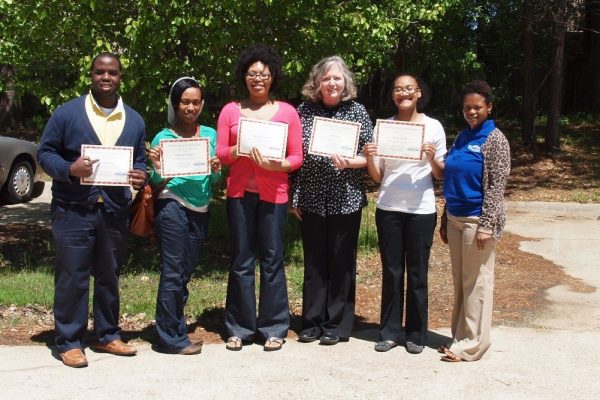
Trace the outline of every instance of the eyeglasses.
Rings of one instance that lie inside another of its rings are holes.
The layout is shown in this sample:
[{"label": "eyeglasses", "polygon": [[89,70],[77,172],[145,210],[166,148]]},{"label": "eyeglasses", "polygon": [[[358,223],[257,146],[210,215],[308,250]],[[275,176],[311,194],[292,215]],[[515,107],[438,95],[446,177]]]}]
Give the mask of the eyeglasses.
[{"label": "eyeglasses", "polygon": [[258,73],[252,71],[245,73],[246,78],[253,80],[258,77],[261,80],[268,80],[271,76],[271,74],[266,72],[262,72]]},{"label": "eyeglasses", "polygon": [[412,94],[420,90],[420,88],[418,87],[409,86],[403,87],[397,86],[393,88],[393,93],[396,94],[406,93],[407,94]]}]

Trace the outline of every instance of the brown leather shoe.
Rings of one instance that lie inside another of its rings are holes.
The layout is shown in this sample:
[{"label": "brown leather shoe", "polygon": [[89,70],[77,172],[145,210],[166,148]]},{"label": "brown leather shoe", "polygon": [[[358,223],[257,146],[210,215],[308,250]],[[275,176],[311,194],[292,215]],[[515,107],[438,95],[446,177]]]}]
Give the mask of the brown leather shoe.
[{"label": "brown leather shoe", "polygon": [[198,345],[202,346],[203,345],[203,341],[202,339],[198,339],[198,340],[191,341],[192,344]]},{"label": "brown leather shoe", "polygon": [[75,348],[59,354],[61,358],[66,366],[74,368],[82,368],[88,366],[88,362],[82,350],[78,348]]},{"label": "brown leather shoe", "polygon": [[200,354],[202,350],[202,343],[201,341],[199,342],[193,343],[187,346],[178,352],[178,354],[183,355],[193,355]]},{"label": "brown leather shoe", "polygon": [[95,351],[111,353],[112,354],[122,356],[132,356],[136,354],[137,350],[133,346],[126,344],[120,339],[117,339],[113,341],[106,344],[98,343],[92,347]]}]

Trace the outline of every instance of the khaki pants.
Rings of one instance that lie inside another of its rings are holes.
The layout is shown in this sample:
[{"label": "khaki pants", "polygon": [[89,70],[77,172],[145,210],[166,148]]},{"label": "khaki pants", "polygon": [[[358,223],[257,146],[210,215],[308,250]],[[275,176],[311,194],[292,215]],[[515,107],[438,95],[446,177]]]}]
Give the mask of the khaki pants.
[{"label": "khaki pants", "polygon": [[493,302],[494,271],[495,251],[497,240],[493,238],[487,241],[485,249],[479,250],[475,239],[478,222],[478,217],[455,217],[448,214],[447,233],[453,274],[454,294],[454,302],[452,318],[452,331],[453,341],[450,350],[466,361],[472,361],[479,360],[491,345],[490,336]]}]

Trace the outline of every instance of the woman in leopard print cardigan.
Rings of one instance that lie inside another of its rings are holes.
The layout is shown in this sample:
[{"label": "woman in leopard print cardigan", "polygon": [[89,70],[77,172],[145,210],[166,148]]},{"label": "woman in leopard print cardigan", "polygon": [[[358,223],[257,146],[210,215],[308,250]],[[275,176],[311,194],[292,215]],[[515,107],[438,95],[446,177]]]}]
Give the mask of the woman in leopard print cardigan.
[{"label": "woman in leopard print cardigan", "polygon": [[452,343],[448,346],[443,345],[439,350],[443,355],[441,360],[450,362],[479,360],[489,348],[493,300],[494,264],[496,243],[500,239],[505,222],[504,192],[510,169],[510,149],[506,138],[489,117],[492,111],[491,88],[485,81],[474,81],[466,84],[463,90],[463,115],[469,127],[459,133],[447,156],[444,174],[444,194],[446,205],[440,229],[441,239],[449,245],[453,275],[454,291],[454,304],[452,316]]}]

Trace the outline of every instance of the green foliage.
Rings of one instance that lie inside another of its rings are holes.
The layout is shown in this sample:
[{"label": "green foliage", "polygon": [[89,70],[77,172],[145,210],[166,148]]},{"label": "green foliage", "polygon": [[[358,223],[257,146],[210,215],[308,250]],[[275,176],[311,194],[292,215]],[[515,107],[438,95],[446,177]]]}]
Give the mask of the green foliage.
[{"label": "green foliage", "polygon": [[600,114],[596,113],[591,113],[582,112],[578,113],[562,115],[560,119],[561,126],[572,126],[578,128],[585,128],[600,127]]},{"label": "green foliage", "polygon": [[3,33],[0,43],[0,59],[15,67],[17,90],[21,93],[27,91],[38,96],[51,110],[75,95],[87,91],[91,56],[105,49],[121,53],[124,67],[123,94],[126,101],[142,112],[150,122],[151,132],[164,122],[165,98],[170,82],[184,74],[194,75],[216,98],[215,103],[221,103],[230,97],[227,87],[233,84],[232,71],[239,52],[251,43],[262,42],[275,46],[283,55],[286,78],[281,85],[281,96],[296,99],[311,66],[322,57],[334,54],[344,57],[356,75],[359,82],[364,83],[373,71],[394,68],[392,57],[397,50],[399,37],[405,36],[430,38],[449,8],[459,4],[459,0],[394,0],[383,3],[363,0],[350,0],[336,3],[320,0],[304,0],[291,2],[280,0],[235,1],[183,0],[161,1],[33,0],[18,2],[0,0],[0,29]]},{"label": "green foliage", "polygon": [[[127,102],[142,113],[148,124],[149,138],[164,124],[167,92],[171,81],[184,74],[196,76],[210,94],[202,118],[205,123],[213,124],[223,103],[231,98],[245,95],[233,78],[233,68],[240,51],[252,43],[263,42],[277,48],[283,55],[285,76],[278,95],[295,101],[312,65],[322,57],[337,53],[347,61],[362,88],[361,99],[378,118],[388,113],[383,109],[391,79],[396,72],[407,71],[420,75],[434,90],[430,110],[440,118],[458,116],[458,90],[465,81],[477,78],[487,79],[495,90],[496,114],[519,115],[521,102],[521,28],[522,0],[395,0],[385,1],[349,0],[338,2],[319,0],[282,1],[278,0],[233,1],[185,0],[133,0],[125,2],[116,0],[30,0],[24,1],[0,0],[0,62],[15,67],[15,88],[20,95],[27,92],[37,96],[50,112],[68,99],[88,90],[91,56],[106,49],[121,54],[124,70],[122,93]],[[535,5],[535,84],[540,85],[552,62],[552,2],[536,1]],[[575,28],[583,25],[583,1],[578,1],[569,24]],[[547,94],[538,91],[539,109],[544,110]]]}]

